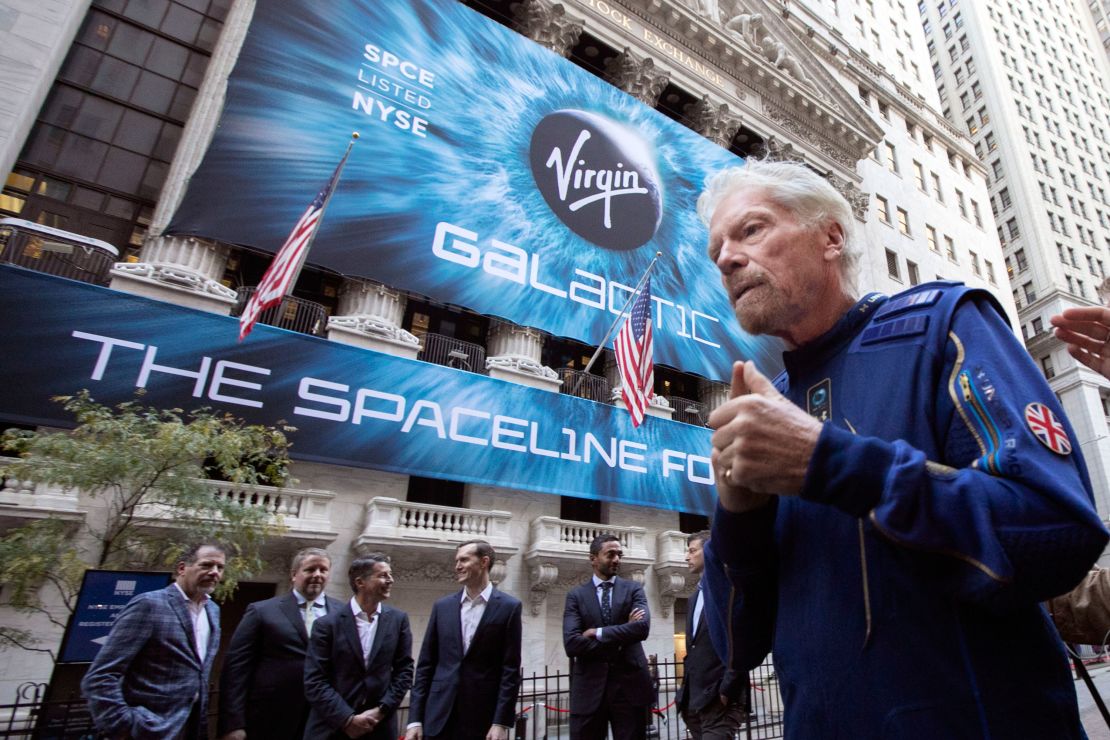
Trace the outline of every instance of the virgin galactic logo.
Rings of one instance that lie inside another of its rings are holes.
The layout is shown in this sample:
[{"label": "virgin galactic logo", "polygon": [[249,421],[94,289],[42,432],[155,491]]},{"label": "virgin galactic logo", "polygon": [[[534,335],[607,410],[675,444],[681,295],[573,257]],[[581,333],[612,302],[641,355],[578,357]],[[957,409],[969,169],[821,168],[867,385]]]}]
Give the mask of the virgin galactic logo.
[{"label": "virgin galactic logo", "polygon": [[533,131],[530,147],[530,164],[537,186],[551,210],[572,231],[598,246],[614,250],[634,250],[653,238],[661,222],[662,202],[660,179],[649,153],[649,148],[637,132],[595,113],[576,110],[559,110],[544,117]]}]

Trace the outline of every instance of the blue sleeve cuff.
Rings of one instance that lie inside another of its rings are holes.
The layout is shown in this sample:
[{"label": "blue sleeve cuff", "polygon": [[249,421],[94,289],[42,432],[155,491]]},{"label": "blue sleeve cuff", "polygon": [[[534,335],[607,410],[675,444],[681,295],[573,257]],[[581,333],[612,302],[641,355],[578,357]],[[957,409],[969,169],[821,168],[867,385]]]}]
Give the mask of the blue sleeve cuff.
[{"label": "blue sleeve cuff", "polygon": [[881,500],[887,476],[895,461],[895,449],[891,444],[875,438],[862,437],[825,422],[808,468],[804,485],[800,495],[805,500],[832,505],[858,518],[864,518]]}]

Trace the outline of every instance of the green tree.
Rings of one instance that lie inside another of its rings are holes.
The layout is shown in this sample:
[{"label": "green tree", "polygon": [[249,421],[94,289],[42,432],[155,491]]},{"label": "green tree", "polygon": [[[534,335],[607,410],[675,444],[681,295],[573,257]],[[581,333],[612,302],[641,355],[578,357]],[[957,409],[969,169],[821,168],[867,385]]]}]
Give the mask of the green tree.
[{"label": "green tree", "polygon": [[[69,432],[9,430],[3,434],[2,447],[20,458],[0,468],[0,474],[39,485],[60,487],[99,501],[79,524],[48,518],[8,531],[0,540],[0,580],[5,604],[23,612],[44,614],[61,626],[72,610],[85,568],[138,569],[169,567],[184,543],[213,538],[228,546],[229,564],[217,596],[230,595],[239,580],[262,571],[262,543],[280,530],[282,524],[252,500],[251,484],[284,485],[288,480],[288,428],[248,424],[232,416],[203,409],[187,413],[179,409],[157,409],[133,400],[111,407],[96,403],[86,391],[54,399],[76,418],[77,426]],[[35,637],[17,628],[0,626],[0,645],[37,649]],[[207,480],[217,478],[240,486],[241,495],[222,495]],[[45,604],[56,601],[63,606],[52,611]]]}]

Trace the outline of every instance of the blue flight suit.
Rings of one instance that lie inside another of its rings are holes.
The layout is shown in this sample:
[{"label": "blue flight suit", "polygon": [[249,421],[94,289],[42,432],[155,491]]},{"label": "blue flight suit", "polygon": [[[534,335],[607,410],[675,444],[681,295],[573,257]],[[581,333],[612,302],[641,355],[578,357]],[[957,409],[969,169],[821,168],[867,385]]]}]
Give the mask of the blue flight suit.
[{"label": "blue flight suit", "polygon": [[785,706],[787,740],[972,740],[1061,740],[1085,737],[1079,721],[1074,688],[1062,644],[1039,602],[1075,586],[1104,548],[1109,537],[1093,507],[1090,481],[1074,434],[1050,388],[1004,320],[1002,310],[989,294],[953,283],[929,283],[890,298],[873,294],[862,299],[824,336],[784,355],[785,370],[774,383],[791,401],[825,421],[800,496],[777,497],[763,509],[736,515],[718,508],[706,553],[711,635],[726,664],[738,672],[756,667],[772,648]]}]

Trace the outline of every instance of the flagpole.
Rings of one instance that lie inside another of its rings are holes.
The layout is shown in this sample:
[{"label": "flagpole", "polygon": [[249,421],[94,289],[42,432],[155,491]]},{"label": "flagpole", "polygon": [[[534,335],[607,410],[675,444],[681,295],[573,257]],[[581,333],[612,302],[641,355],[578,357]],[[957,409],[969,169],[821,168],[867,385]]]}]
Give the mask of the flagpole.
[{"label": "flagpole", "polygon": [[608,341],[614,330],[625,314],[648,278],[657,261],[662,255],[662,251],[657,251],[623,307],[607,331],[601,343],[597,348],[579,377],[570,395],[576,395],[584,376],[588,373],[599,356],[606,347]]},{"label": "flagpole", "polygon": [[[322,205],[317,220],[321,223],[327,208],[338,187],[340,176],[355,142],[359,139],[358,131],[352,133],[345,152],[332,177],[332,186]],[[316,228],[312,232],[293,273],[293,278],[289,281],[285,295],[288,296],[292,294],[300,274],[307,260],[307,256],[320,229]]]}]

